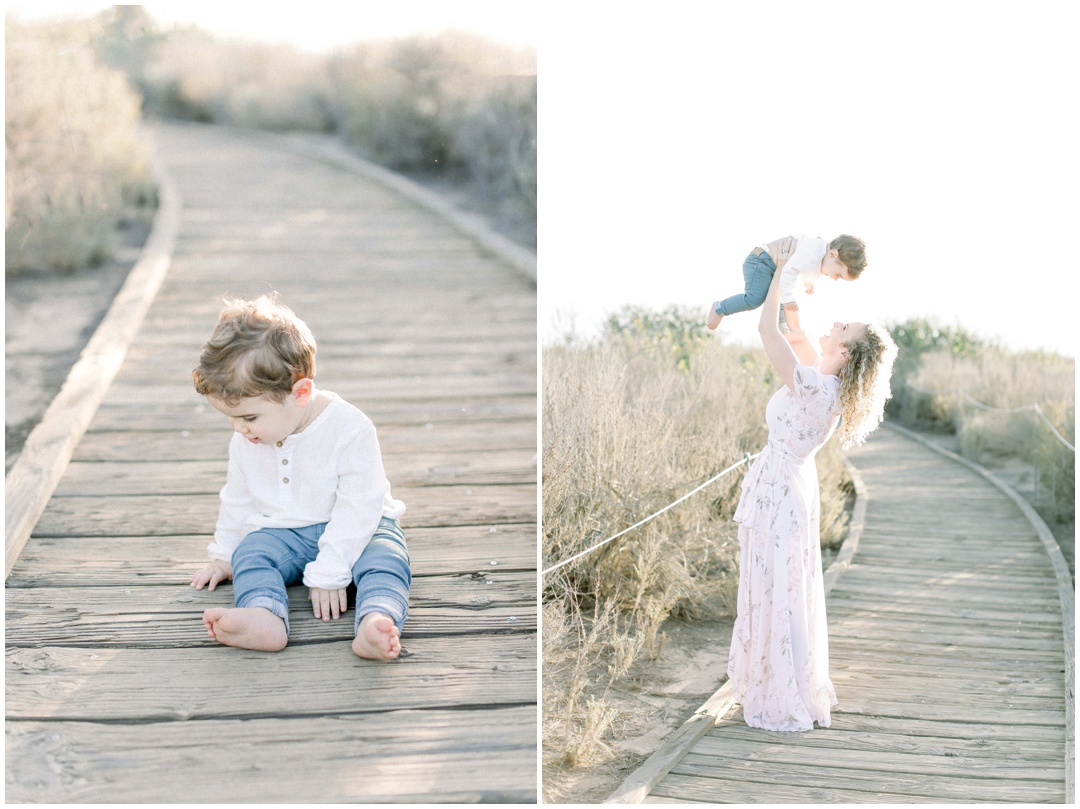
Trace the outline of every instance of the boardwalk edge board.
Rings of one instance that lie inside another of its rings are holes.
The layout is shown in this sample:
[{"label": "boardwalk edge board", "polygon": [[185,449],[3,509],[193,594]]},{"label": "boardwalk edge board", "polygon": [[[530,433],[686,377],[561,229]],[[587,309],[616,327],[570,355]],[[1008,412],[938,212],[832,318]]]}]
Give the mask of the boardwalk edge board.
[{"label": "boardwalk edge board", "polygon": [[[733,683],[728,679],[686,722],[667,737],[662,745],[649,758],[624,780],[620,787],[602,802],[606,803],[642,803],[652,790],[680,761],[735,705]],[[856,552],[865,523],[868,497],[864,481],[855,466],[845,456],[844,463],[854,485],[856,498],[846,536],[838,554],[823,575],[826,595],[830,592],[843,572],[848,569]]]},{"label": "boardwalk edge board", "polygon": [[86,431],[113,379],[123,363],[127,350],[157,293],[169,268],[179,226],[182,204],[177,186],[158,158],[154,160],[154,173],[158,186],[159,202],[150,233],[136,262],[107,312],[40,421],[29,435],[19,456],[5,480],[5,581],[59,482],[80,439]]},{"label": "boardwalk edge board", "polygon": [[465,234],[531,280],[535,286],[537,279],[537,259],[534,253],[492,230],[478,217],[467,214],[432,192],[403,176],[369,162],[353,153],[339,141],[298,133],[287,135],[274,135],[270,133],[258,133],[264,137],[285,145],[310,158],[357,172],[394,190],[413,201],[437,213]]},{"label": "boardwalk edge board", "polygon": [[1074,688],[1075,667],[1074,658],[1075,626],[1075,597],[1071,577],[1061,549],[1049,528],[1032,506],[1017,492],[1000,478],[981,465],[939,446],[916,432],[888,422],[884,427],[913,440],[946,457],[971,469],[996,486],[1013,501],[1032,525],[1043,543],[1054,571],[1058,586],[1058,595],[1061,607],[1064,639],[1066,734],[1065,769],[1066,777],[1066,803],[1075,803],[1075,709]]}]

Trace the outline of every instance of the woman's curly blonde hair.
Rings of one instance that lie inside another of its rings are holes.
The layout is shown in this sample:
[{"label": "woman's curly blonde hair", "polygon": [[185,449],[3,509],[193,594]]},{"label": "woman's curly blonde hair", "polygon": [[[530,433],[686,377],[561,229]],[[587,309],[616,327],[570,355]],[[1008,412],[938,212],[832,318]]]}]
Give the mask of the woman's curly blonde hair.
[{"label": "woman's curly blonde hair", "polygon": [[839,404],[842,420],[838,431],[843,448],[861,445],[883,420],[885,403],[891,396],[890,377],[898,349],[887,331],[873,324],[866,324],[864,333],[858,338],[846,344],[848,360],[839,371],[840,384]]}]

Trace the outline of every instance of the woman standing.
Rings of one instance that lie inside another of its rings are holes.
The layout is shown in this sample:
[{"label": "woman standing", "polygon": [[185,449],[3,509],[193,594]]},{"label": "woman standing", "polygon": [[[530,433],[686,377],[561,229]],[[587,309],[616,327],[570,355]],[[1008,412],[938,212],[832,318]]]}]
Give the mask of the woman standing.
[{"label": "woman standing", "polygon": [[768,443],[747,473],[734,519],[739,522],[740,572],[737,611],[727,670],[748,726],[780,731],[801,731],[830,725],[830,710],[837,702],[828,671],[828,644],[819,532],[820,493],[814,456],[839,425],[842,446],[859,445],[881,422],[896,348],[887,332],[867,323],[837,323],[819,341],[823,353],[820,357],[805,338],[790,343],[778,328],[780,271],[794,249],[789,239],[777,245],[777,270],[762,310],[759,327],[765,351],[784,385],[767,404]]}]

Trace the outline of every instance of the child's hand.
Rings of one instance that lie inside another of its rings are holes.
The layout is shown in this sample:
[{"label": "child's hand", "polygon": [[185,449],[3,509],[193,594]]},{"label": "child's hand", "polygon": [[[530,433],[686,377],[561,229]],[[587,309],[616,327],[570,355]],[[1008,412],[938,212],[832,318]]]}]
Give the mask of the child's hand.
[{"label": "child's hand", "polygon": [[310,598],[313,608],[314,616],[328,622],[332,618],[337,619],[347,611],[347,590],[343,588],[335,590],[326,590],[319,588],[310,588]]},{"label": "child's hand", "polygon": [[808,280],[804,282],[805,286],[805,290],[807,294],[814,294],[815,289],[812,281]]},{"label": "child's hand", "polygon": [[208,590],[213,591],[218,583],[232,579],[232,570],[230,562],[216,559],[192,576],[190,583],[196,589],[200,589],[209,583]]}]

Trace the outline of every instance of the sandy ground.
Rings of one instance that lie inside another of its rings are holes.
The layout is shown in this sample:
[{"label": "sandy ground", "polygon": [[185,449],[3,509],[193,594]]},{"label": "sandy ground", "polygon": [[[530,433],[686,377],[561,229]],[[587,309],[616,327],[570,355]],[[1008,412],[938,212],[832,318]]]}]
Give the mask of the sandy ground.
[{"label": "sandy ground", "polygon": [[149,231],[147,221],[134,223],[120,233],[120,246],[113,259],[97,267],[86,268],[68,275],[43,275],[6,278],[5,287],[5,472],[10,471],[28,435],[41,418],[108,309],[135,262]]},{"label": "sandy ground", "polygon": [[543,803],[600,803],[660,746],[664,738],[684,723],[719,687],[725,678],[732,627],[731,619],[689,621],[668,620],[663,626],[664,643],[657,660],[639,659],[627,676],[606,698],[606,703],[620,713],[615,724],[609,759],[590,767],[567,770],[545,766],[543,774]]}]

